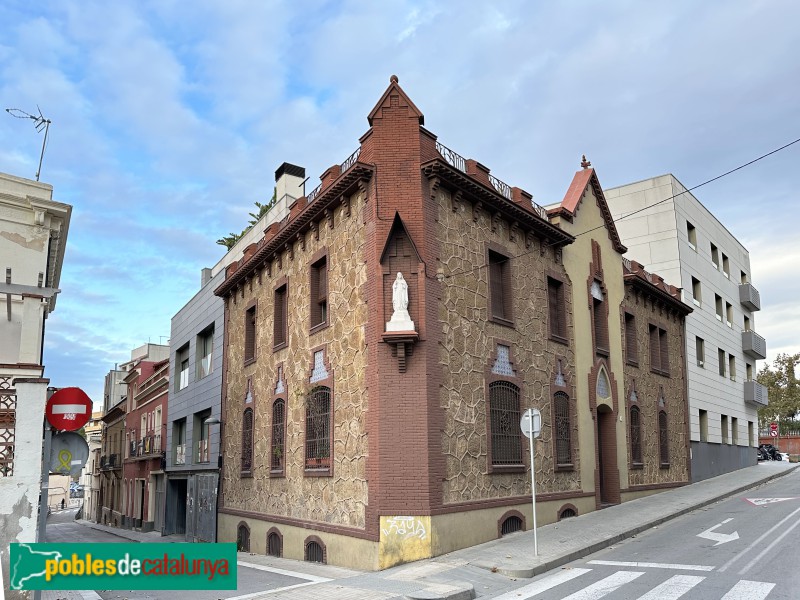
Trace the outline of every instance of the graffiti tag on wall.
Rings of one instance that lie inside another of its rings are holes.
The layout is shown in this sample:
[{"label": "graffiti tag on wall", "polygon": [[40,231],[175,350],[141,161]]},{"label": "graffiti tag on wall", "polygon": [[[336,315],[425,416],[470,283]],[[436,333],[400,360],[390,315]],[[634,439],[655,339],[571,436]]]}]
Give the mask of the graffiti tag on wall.
[{"label": "graffiti tag on wall", "polygon": [[393,517],[385,517],[385,526],[382,530],[383,536],[398,536],[404,538],[417,538],[424,541],[427,537],[427,532],[425,524],[420,518],[411,516],[397,516]]}]

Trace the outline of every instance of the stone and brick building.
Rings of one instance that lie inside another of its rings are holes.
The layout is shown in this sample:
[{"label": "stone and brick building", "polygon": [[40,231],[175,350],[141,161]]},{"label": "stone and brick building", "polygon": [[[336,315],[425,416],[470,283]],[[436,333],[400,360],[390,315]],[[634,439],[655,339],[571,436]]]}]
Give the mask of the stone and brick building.
[{"label": "stone and brick building", "polygon": [[[485,166],[445,148],[423,125],[424,117],[394,78],[368,117],[370,127],[353,156],[323,172],[320,186],[291,204],[287,217],[273,224],[230,265],[215,293],[224,299],[222,462],[217,541],[233,541],[252,552],[373,569],[448,552],[531,526],[528,444],[519,429],[520,414],[529,407],[540,409],[544,428],[535,448],[538,522],[544,524],[687,480],[686,445],[670,441],[670,462],[654,470],[651,424],[658,396],[649,397],[663,375],[650,369],[629,376],[624,365],[622,326],[627,295],[623,250],[593,170],[578,174],[561,206],[548,214],[527,192],[496,179]],[[645,310],[660,311],[653,321],[675,334],[687,309],[666,288],[638,279],[631,311],[646,323]],[[642,390],[640,432],[646,430],[641,467],[628,477],[628,410],[624,397],[628,377]],[[670,404],[667,423],[685,441],[686,410],[681,352],[676,347],[665,389]],[[604,229],[591,237],[580,235],[583,228],[599,224]],[[396,281],[406,280],[398,295]]]}]

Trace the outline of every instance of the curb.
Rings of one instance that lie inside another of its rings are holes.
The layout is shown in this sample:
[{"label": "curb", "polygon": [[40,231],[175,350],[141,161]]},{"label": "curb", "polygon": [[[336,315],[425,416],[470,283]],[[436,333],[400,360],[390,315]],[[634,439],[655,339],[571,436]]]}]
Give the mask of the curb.
[{"label": "curb", "polygon": [[561,556],[556,556],[551,559],[536,565],[527,565],[519,563],[508,563],[504,565],[500,565],[481,562],[471,562],[474,566],[515,578],[531,578],[579,559],[627,539],[661,524],[694,511],[787,475],[800,468],[800,463],[791,468],[773,474],[754,482],[734,488],[721,494],[647,522],[593,543],[585,547]]},{"label": "curb", "polygon": [[405,595],[408,600],[471,600],[475,598],[475,592],[472,584],[464,583],[458,584],[440,584],[435,587],[440,588],[450,588],[448,589],[435,589],[428,588],[411,593]]}]

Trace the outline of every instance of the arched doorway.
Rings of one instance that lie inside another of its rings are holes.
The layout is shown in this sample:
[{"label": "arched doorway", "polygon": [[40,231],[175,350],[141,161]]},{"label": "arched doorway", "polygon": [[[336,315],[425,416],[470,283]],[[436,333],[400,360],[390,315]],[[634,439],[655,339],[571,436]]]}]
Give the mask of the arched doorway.
[{"label": "arched doorway", "polygon": [[617,464],[616,429],[616,421],[615,414],[608,405],[600,404],[597,408],[597,481],[598,503],[600,507],[616,504],[620,502],[619,472]]}]

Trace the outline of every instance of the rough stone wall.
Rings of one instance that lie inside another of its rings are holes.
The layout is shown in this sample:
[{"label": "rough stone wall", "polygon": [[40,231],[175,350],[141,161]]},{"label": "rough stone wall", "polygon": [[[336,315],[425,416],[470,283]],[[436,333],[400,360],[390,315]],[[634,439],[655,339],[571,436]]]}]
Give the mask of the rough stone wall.
[{"label": "rough stone wall", "polygon": [[[685,395],[686,379],[684,353],[684,319],[630,286],[626,285],[624,309],[635,316],[638,348],[638,368],[625,361],[624,372],[624,405],[626,410],[627,444],[625,451],[629,465],[631,464],[630,427],[630,399],[634,384],[638,400],[636,404],[641,411],[640,424],[643,466],[629,469],[629,486],[643,486],[684,482],[688,481],[688,455],[687,432],[688,412]],[[667,331],[669,350],[669,377],[651,372],[649,329],[650,322]],[[668,423],[669,469],[660,466],[658,415],[660,409],[659,398],[662,387]],[[624,340],[624,319],[620,319],[623,323],[621,334]]]},{"label": "rough stone wall", "polygon": [[[271,277],[263,269],[260,285],[256,277],[236,294],[236,301],[228,297],[228,367],[225,421],[223,504],[225,508],[361,528],[365,527],[365,507],[368,499],[365,472],[367,441],[364,416],[367,406],[364,377],[366,362],[364,331],[367,315],[363,292],[366,276],[363,254],[365,236],[362,214],[365,201],[357,194],[351,198],[351,215],[346,217],[343,206],[335,208],[333,230],[325,219],[319,223],[319,240],[310,232],[305,233],[305,250],[298,241],[293,243],[294,259],[282,252],[282,268],[273,260]],[[325,346],[326,363],[333,376],[333,448],[331,476],[315,476],[304,472],[305,394],[314,386],[308,382],[313,364],[313,350]],[[282,365],[286,387],[287,423],[285,446],[285,477],[270,477],[270,447],[272,436],[272,406],[279,365]],[[313,253],[327,248],[328,282],[328,326],[310,335],[310,266]],[[254,417],[253,477],[241,477],[241,431],[248,377],[252,379]],[[284,277],[288,277],[288,347],[273,353],[274,283]],[[245,309],[253,299],[257,300],[256,321],[256,362],[243,366]]]},{"label": "rough stone wall", "polygon": [[[535,448],[537,493],[580,491],[580,474],[578,470],[578,423],[573,410],[572,439],[575,470],[556,472],[554,468],[551,384],[558,359],[562,358],[562,371],[569,387],[574,386],[574,363],[571,291],[565,290],[569,346],[549,340],[547,297],[547,270],[554,271],[562,276],[568,287],[569,281],[561,264],[555,260],[552,247],[541,253],[538,239],[527,249],[524,235],[518,234],[511,242],[508,222],[501,221],[493,230],[490,216],[484,209],[475,223],[471,203],[461,201],[456,212],[451,211],[450,191],[440,189],[438,193],[438,231],[441,247],[441,265],[445,276],[438,314],[444,337],[439,353],[443,374],[440,402],[445,412],[445,427],[442,433],[442,450],[446,456],[447,469],[443,495],[445,504],[520,496],[530,493],[530,477],[527,472],[491,473],[488,457],[486,378],[498,343],[510,343],[513,364],[521,386],[521,410],[536,406],[542,413],[543,432]],[[514,328],[488,321],[487,241],[505,247],[512,257],[512,279]],[[527,446],[523,445],[523,461],[529,463]]]}]

